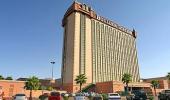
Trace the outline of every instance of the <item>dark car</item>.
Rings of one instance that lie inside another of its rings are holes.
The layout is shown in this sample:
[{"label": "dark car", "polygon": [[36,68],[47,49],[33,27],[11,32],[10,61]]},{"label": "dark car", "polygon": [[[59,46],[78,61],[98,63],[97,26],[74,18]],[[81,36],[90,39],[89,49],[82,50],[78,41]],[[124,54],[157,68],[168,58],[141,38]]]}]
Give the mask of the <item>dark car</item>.
[{"label": "dark car", "polygon": [[51,92],[49,98],[48,96],[48,100],[61,100],[61,96],[59,92]]},{"label": "dark car", "polygon": [[45,93],[41,95],[40,94],[39,99],[42,100],[48,100],[48,97],[51,95],[49,93]]},{"label": "dark car", "polygon": [[167,90],[163,90],[163,91],[159,93],[158,98],[160,100],[170,100],[170,89],[165,89]]},{"label": "dark car", "polygon": [[133,95],[132,99],[135,100],[147,100],[147,93],[145,91],[139,90],[135,90],[131,92]]}]

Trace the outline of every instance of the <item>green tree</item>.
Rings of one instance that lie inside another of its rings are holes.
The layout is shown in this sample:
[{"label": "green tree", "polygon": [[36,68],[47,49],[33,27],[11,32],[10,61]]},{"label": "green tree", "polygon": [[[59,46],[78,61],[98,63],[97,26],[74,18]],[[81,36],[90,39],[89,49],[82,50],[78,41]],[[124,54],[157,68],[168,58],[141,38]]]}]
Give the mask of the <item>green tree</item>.
[{"label": "green tree", "polygon": [[6,80],[12,80],[14,79],[10,76],[9,76],[4,79]]},{"label": "green tree", "polygon": [[167,77],[169,82],[168,83],[170,82],[170,72],[168,72],[167,76],[165,77]]},{"label": "green tree", "polygon": [[28,78],[25,84],[25,88],[28,90],[30,90],[30,96],[29,100],[32,100],[32,90],[38,90],[40,86],[40,83],[38,78],[34,76],[33,76],[29,78]]},{"label": "green tree", "polygon": [[157,96],[156,92],[156,88],[158,88],[159,84],[160,83],[156,80],[152,80],[151,83],[153,85],[150,85],[154,88],[155,96]]},{"label": "green tree", "polygon": [[4,78],[1,74],[0,76],[0,80],[4,80]]},{"label": "green tree", "polygon": [[75,81],[77,82],[75,83],[80,85],[80,92],[83,90],[81,89],[83,84],[86,83],[87,79],[88,78],[84,75],[86,74],[81,74],[79,75],[78,75],[74,81]]},{"label": "green tree", "polygon": [[131,74],[125,73],[125,75],[124,73],[122,77],[122,81],[126,86],[126,92],[128,92],[128,84],[132,81],[132,77]]}]

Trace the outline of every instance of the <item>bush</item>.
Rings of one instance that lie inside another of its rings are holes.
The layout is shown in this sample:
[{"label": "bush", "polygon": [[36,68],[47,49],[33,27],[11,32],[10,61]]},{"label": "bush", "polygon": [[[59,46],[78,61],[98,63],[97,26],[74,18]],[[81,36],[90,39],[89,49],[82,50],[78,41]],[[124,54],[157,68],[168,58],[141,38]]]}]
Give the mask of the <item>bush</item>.
[{"label": "bush", "polygon": [[103,100],[108,100],[108,95],[106,94],[102,94]]},{"label": "bush", "polygon": [[40,95],[39,98],[40,100],[44,100],[48,98],[48,96],[44,95]]},{"label": "bush", "polygon": [[119,92],[115,92],[122,96],[129,96],[131,94],[126,91],[117,91]]},{"label": "bush", "polygon": [[149,96],[148,99],[150,100],[154,100],[154,96]]},{"label": "bush", "polygon": [[65,100],[69,100],[69,97],[67,96],[63,96],[63,99]]}]

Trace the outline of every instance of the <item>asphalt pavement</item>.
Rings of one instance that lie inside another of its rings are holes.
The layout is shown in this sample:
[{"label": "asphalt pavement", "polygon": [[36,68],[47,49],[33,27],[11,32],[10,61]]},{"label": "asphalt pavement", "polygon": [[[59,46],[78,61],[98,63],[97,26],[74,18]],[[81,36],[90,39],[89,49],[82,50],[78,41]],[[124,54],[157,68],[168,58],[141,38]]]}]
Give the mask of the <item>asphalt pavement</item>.
[{"label": "asphalt pavement", "polygon": [[[74,100],[74,97],[69,97],[69,100]],[[121,100],[126,100],[126,97],[121,97]],[[154,97],[154,100],[158,100],[158,97]],[[87,97],[86,100],[89,100]],[[64,99],[63,98],[63,100],[64,100]]]}]

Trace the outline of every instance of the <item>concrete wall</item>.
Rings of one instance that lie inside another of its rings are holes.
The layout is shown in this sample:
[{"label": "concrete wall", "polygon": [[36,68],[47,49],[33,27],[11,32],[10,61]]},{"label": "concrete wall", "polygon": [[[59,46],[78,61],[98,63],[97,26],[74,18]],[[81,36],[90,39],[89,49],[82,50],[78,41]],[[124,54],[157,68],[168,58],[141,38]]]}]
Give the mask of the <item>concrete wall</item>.
[{"label": "concrete wall", "polygon": [[[4,97],[11,97],[15,95],[16,94],[21,93],[26,94],[27,97],[29,97],[30,91],[29,90],[25,90],[24,88],[25,84],[25,82],[21,81],[14,81],[0,80],[0,86],[2,89],[0,90],[4,93]],[[42,90],[38,90],[34,91],[33,89],[33,94],[32,92],[33,97],[38,97],[43,93],[50,93],[50,91]]]},{"label": "concrete wall", "polygon": [[[20,93],[25,94],[28,98],[30,95],[30,90],[26,90],[24,89],[25,83],[24,81],[16,81],[10,80],[12,81],[6,80],[0,80],[0,99],[1,97],[1,93],[5,94],[2,96],[5,98],[11,98],[8,100],[11,100],[12,96],[16,95],[14,94],[18,94]],[[44,93],[49,93],[52,91],[42,90],[33,90],[32,93],[33,98],[37,98]],[[66,91],[57,91],[61,93],[66,93]]]},{"label": "concrete wall", "polygon": [[96,92],[101,93],[111,93],[120,91],[124,91],[124,84],[121,82],[114,81],[110,81],[108,82],[100,82],[96,83]]}]

